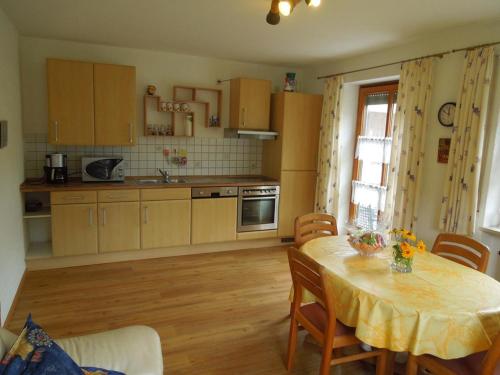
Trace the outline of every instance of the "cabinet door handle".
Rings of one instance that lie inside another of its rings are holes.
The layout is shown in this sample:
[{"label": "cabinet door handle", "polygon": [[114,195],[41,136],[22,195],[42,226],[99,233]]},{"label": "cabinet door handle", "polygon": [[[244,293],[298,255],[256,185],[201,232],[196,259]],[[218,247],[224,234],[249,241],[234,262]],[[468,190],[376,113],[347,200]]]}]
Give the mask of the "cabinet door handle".
[{"label": "cabinet door handle", "polygon": [[64,199],[72,201],[73,200],[83,200],[84,198],[84,196],[82,195],[75,195],[71,196],[68,196]]},{"label": "cabinet door handle", "polygon": [[88,216],[89,226],[92,226],[93,224],[93,208],[89,208],[88,211]]},{"label": "cabinet door handle", "polygon": [[129,143],[133,144],[133,124],[131,123],[129,123]]},{"label": "cabinet door handle", "polygon": [[107,221],[107,213],[105,208],[103,208],[102,211],[102,225],[105,226]]},{"label": "cabinet door handle", "polygon": [[242,127],[245,127],[246,125],[246,109],[244,106],[242,109]]},{"label": "cabinet door handle", "polygon": [[55,142],[58,142],[59,137],[58,136],[59,125],[58,121],[54,121],[55,135]]},{"label": "cabinet door handle", "polygon": [[149,210],[148,206],[145,206],[144,209],[144,224],[148,224],[149,218]]}]

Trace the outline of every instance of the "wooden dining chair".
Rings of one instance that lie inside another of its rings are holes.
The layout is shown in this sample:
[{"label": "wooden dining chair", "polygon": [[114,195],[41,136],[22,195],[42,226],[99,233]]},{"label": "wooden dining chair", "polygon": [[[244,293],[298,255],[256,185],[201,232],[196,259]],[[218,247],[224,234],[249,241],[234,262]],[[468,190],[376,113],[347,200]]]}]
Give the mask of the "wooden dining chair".
[{"label": "wooden dining chair", "polygon": [[[287,362],[287,371],[292,371],[296,347],[298,329],[302,328],[308,331],[311,335],[322,347],[322,357],[320,375],[329,374],[331,366],[368,358],[376,357],[376,375],[385,374],[387,363],[387,351],[383,349],[377,349],[368,352],[360,351],[359,353],[333,358],[332,350],[357,345],[363,343],[354,335],[355,329],[347,326],[336,320],[336,314],[334,306],[334,295],[331,282],[325,273],[325,269],[311,258],[293,247],[287,251],[293,283],[294,294],[290,326]],[[317,302],[302,305],[303,290],[307,290],[315,296]]]},{"label": "wooden dining chair", "polygon": [[418,371],[419,367],[426,369],[434,375],[500,375],[500,334],[498,334],[491,347],[488,351],[473,354],[463,358],[449,360],[445,360],[429,355],[414,356],[410,354],[407,363],[406,375],[416,375]]},{"label": "wooden dining chair", "polygon": [[305,243],[315,238],[326,236],[333,236],[338,235],[337,225],[335,217],[328,214],[312,213],[297,217],[295,220],[295,245],[298,249]]},{"label": "wooden dining chair", "polygon": [[442,233],[437,236],[431,252],[438,255],[455,262],[474,269],[484,273],[486,270],[488,264],[489,254],[489,249],[487,246],[476,240],[467,236],[450,233]]}]

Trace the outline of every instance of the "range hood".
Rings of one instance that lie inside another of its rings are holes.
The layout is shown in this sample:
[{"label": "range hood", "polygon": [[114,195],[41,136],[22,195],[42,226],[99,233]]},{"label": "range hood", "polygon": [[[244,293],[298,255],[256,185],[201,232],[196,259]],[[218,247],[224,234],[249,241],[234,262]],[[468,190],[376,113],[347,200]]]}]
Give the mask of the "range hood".
[{"label": "range hood", "polygon": [[247,130],[228,128],[224,128],[224,138],[247,138],[265,140],[273,140],[277,138],[278,132],[268,131]]}]

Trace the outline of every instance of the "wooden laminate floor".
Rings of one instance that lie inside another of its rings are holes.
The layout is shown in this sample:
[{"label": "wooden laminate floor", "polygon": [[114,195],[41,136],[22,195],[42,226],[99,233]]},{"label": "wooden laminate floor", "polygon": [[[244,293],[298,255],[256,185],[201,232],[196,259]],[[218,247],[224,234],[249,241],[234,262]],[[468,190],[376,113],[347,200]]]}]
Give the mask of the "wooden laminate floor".
[{"label": "wooden laminate floor", "polygon": [[[152,326],[160,333],[163,347],[165,373],[174,375],[195,374],[287,374],[284,365],[289,325],[288,314],[289,310],[288,295],[291,283],[285,247],[277,247],[209,254],[175,257],[31,272],[27,274],[17,305],[7,328],[15,332],[20,330],[28,313],[54,337],[62,337],[92,333],[137,324]],[[308,343],[301,344],[306,333],[301,331],[294,374],[319,374],[320,353],[315,345]],[[367,364],[348,364],[331,370],[331,374],[354,375],[373,374],[373,370]]]}]

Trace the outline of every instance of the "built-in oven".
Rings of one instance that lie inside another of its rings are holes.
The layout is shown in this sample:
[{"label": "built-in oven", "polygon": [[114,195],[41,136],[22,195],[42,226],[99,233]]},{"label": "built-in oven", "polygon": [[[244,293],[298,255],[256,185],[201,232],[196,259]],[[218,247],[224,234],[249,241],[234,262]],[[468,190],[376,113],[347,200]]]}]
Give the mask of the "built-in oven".
[{"label": "built-in oven", "polygon": [[239,187],[238,198],[238,216],[237,231],[242,232],[268,230],[277,229],[278,225],[279,199],[279,186],[247,186],[245,187]]}]

